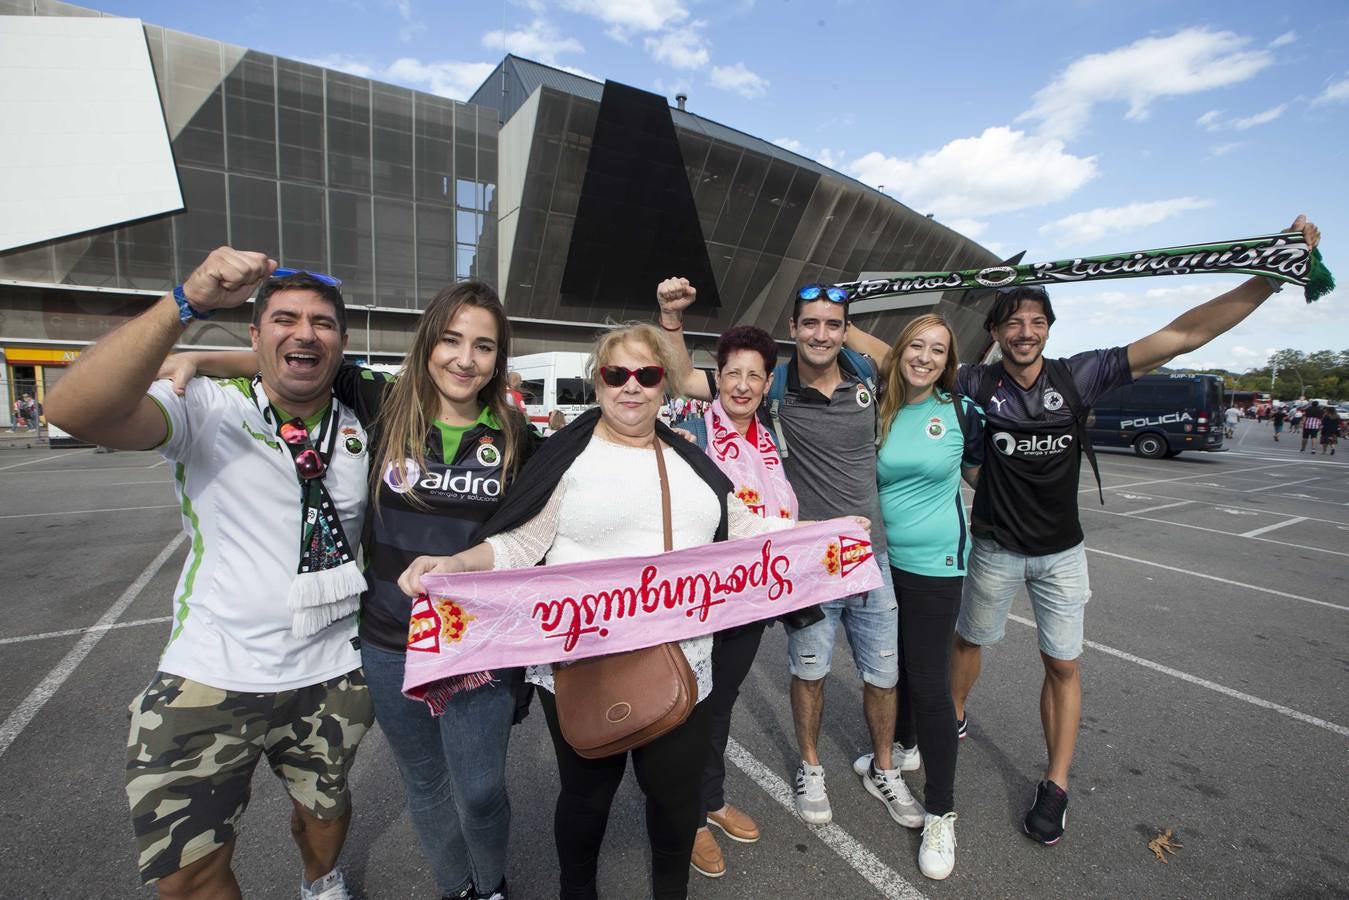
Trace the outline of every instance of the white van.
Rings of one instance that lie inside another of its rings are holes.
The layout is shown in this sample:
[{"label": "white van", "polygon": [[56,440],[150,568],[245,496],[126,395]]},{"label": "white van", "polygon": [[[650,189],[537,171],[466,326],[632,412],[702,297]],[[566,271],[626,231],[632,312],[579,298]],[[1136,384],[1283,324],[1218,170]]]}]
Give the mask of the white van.
[{"label": "white van", "polygon": [[590,353],[580,352],[555,351],[511,357],[508,365],[509,371],[519,373],[522,379],[521,390],[524,396],[529,421],[540,428],[546,427],[549,413],[554,409],[561,409],[568,423],[596,403],[593,386],[586,378],[585,369]]}]

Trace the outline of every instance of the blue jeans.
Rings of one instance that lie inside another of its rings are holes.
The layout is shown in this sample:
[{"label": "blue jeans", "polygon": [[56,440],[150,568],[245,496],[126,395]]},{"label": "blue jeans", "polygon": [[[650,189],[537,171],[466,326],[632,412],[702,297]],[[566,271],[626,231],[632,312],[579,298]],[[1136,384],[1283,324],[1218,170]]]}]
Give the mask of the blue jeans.
[{"label": "blue jeans", "polygon": [[899,679],[898,630],[899,614],[888,558],[880,554],[877,559],[883,584],[871,591],[851,595],[820,604],[825,618],[804,628],[788,629],[789,673],[805,682],[823,679],[830,671],[837,628],[841,620],[860,675],[866,683],[883,690],[895,687]]},{"label": "blue jeans", "polygon": [[1076,660],[1082,653],[1085,607],[1091,596],[1085,548],[1081,543],[1059,553],[1029,556],[1008,550],[990,538],[975,537],[970,555],[956,631],[968,643],[982,646],[992,644],[1002,639],[1008,614],[1017,591],[1023,586],[1027,589],[1037,627],[1040,650],[1048,657],[1063,660]]},{"label": "blue jeans", "polygon": [[519,671],[501,672],[498,682],[455,695],[441,717],[433,717],[425,703],[402,696],[405,654],[378,649],[364,641],[360,653],[377,720],[393,751],[407,795],[412,824],[441,893],[453,895],[472,885],[481,891],[492,891],[503,880],[510,820],[510,805],[505,784],[505,765],[515,706],[513,686]]}]

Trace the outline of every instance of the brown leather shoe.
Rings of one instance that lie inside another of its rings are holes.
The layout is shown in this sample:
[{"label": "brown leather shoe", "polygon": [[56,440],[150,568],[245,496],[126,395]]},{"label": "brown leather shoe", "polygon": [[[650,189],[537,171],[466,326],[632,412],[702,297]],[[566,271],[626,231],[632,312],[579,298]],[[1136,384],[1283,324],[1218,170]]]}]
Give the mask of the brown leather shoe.
[{"label": "brown leather shoe", "polygon": [[709,829],[701,828],[696,831],[690,864],[699,873],[710,878],[719,878],[725,874],[726,868],[724,858],[714,836]]},{"label": "brown leather shoe", "polygon": [[731,805],[727,804],[724,815],[709,813],[707,817],[708,822],[717,826],[730,838],[735,841],[745,843],[757,842],[760,837],[760,830],[752,818],[746,813]]}]

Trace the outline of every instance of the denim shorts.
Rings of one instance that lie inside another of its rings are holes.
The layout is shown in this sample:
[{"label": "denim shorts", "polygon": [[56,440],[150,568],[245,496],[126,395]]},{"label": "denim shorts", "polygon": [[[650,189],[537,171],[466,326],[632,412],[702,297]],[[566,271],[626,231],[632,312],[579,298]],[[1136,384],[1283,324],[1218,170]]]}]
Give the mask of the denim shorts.
[{"label": "denim shorts", "polygon": [[830,671],[837,627],[841,619],[859,673],[865,682],[881,689],[893,688],[898,680],[898,610],[888,559],[882,554],[876,557],[882,577],[882,585],[871,591],[825,602],[820,606],[825,618],[805,628],[788,629],[789,668],[792,675],[806,681],[823,679]]},{"label": "denim shorts", "polygon": [[1028,591],[1036,623],[1040,650],[1052,659],[1073,660],[1081,656],[1085,607],[1091,595],[1084,543],[1058,553],[1030,557],[1007,549],[991,539],[975,536],[967,568],[956,632],[968,643],[982,646],[998,642],[1003,636],[1008,615],[1017,590],[1024,585]]}]

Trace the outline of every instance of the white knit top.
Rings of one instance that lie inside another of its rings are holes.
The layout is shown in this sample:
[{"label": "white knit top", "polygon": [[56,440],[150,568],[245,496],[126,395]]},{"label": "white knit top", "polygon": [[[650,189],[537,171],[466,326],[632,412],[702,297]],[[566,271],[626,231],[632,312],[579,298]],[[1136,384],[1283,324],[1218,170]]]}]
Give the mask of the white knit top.
[{"label": "white knit top", "polygon": [[[549,565],[665,552],[660,483],[656,461],[651,448],[614,444],[595,434],[565,473],[544,508],[533,519],[512,530],[487,538],[494,551],[496,569],[528,567],[542,560]],[[664,455],[670,487],[673,549],[684,549],[712,542],[720,517],[720,505],[713,491],[677,453],[665,446]],[[731,539],[752,536],[791,527],[794,521],[758,517],[733,495],[728,495],[728,534]],[[680,645],[698,681],[698,702],[706,698],[712,687],[711,635],[682,641]],[[551,664],[528,667],[527,680],[551,692],[554,688]]]}]

